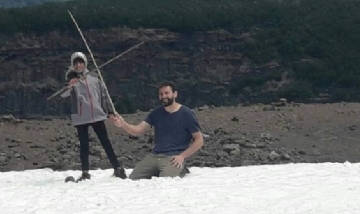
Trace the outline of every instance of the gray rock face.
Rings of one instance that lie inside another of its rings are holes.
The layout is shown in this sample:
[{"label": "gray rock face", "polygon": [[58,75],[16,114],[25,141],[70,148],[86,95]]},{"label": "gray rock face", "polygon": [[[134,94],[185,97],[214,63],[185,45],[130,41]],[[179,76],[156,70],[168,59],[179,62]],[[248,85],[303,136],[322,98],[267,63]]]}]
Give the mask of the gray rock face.
[{"label": "gray rock face", "polygon": [[[252,93],[245,93],[240,96],[232,96],[230,85],[235,85],[248,73],[241,70],[253,70],[257,74],[272,72],[275,68],[268,64],[262,65],[246,66],[252,64],[241,52],[238,48],[247,44],[243,37],[239,35],[243,32],[209,32],[189,35],[184,33],[176,33],[165,30],[149,29],[142,29],[136,30],[115,28],[110,30],[92,30],[84,33],[99,66],[138,43],[145,41],[145,44],[100,69],[118,112],[123,113],[134,112],[138,109],[146,112],[158,104],[157,86],[161,81],[168,80],[176,82],[179,92],[179,101],[190,107],[199,107],[199,111],[207,111],[217,106],[237,105],[241,102],[247,101],[271,103],[273,92],[259,91]],[[55,32],[46,35],[38,36],[29,34],[20,36],[2,37],[2,45],[0,49],[0,114],[12,114],[18,118],[35,118],[68,117],[70,110],[69,101],[57,97],[47,102],[46,98],[64,86],[64,75],[69,66],[69,61],[73,50],[84,50],[84,45],[78,35],[59,32]],[[88,53],[84,51],[89,59],[89,70],[95,69]],[[232,123],[239,123],[239,117],[232,117]]]}]

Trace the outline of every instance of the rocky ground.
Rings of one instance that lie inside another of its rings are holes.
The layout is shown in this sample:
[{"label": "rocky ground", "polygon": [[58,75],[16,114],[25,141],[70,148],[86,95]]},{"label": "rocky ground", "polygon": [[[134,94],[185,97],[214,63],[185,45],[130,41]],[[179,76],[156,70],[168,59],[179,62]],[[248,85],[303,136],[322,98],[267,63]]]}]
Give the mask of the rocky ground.
[{"label": "rocky ground", "polygon": [[[198,117],[206,137],[203,149],[191,158],[187,164],[191,166],[220,167],[227,166],[240,166],[264,164],[296,163],[305,162],[360,162],[360,145],[358,140],[360,136],[359,126],[360,104],[354,103],[322,104],[298,104],[278,103],[268,106],[260,105],[216,108],[205,106],[194,110]],[[75,130],[67,119],[17,120],[7,116],[2,116],[0,126],[0,171],[21,170],[49,167],[56,170],[80,169],[78,150],[79,147]],[[144,136],[138,137],[130,136],[120,129],[108,122],[108,129],[111,140],[119,158],[127,168],[131,168],[148,153],[152,146],[150,131]],[[90,162],[93,168],[110,168],[106,155],[99,143],[92,129],[89,129],[92,137]],[[137,123],[147,116],[147,112],[139,112],[136,114],[124,115],[125,119],[132,123]]]}]

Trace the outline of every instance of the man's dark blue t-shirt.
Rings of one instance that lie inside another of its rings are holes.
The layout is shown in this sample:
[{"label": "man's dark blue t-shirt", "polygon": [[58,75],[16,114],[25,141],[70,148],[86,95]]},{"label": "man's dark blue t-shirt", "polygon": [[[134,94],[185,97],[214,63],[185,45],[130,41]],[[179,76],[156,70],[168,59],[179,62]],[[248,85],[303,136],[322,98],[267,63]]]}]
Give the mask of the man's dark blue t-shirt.
[{"label": "man's dark blue t-shirt", "polygon": [[200,127],[198,123],[197,119],[194,113],[187,107],[182,105],[178,111],[171,113],[167,112],[163,106],[158,107],[151,112],[145,120],[149,124],[154,127],[155,139],[154,138],[155,145],[153,151],[154,154],[176,155],[180,154],[188,148],[192,140],[192,134],[196,132],[200,131]]}]

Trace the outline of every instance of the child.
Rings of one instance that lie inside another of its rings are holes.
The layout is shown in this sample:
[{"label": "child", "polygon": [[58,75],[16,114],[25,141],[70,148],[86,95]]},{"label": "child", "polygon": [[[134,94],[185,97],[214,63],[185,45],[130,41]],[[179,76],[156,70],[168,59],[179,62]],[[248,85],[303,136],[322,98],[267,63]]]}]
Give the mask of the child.
[{"label": "child", "polygon": [[88,127],[91,126],[96,134],[104,149],[114,170],[114,176],[124,179],[127,178],[123,167],[121,167],[115,154],[107,133],[107,129],[104,121],[109,117],[112,120],[114,120],[114,113],[111,107],[109,98],[106,95],[106,90],[102,81],[98,78],[98,74],[92,72],[90,73],[87,68],[87,57],[81,52],[74,52],[71,57],[71,66],[64,77],[68,83],[68,90],[60,96],[64,98],[70,97],[71,101],[71,118],[73,126],[76,127],[80,144],[80,156],[82,167],[82,174],[78,181],[86,179],[90,179],[89,168],[89,140]]}]

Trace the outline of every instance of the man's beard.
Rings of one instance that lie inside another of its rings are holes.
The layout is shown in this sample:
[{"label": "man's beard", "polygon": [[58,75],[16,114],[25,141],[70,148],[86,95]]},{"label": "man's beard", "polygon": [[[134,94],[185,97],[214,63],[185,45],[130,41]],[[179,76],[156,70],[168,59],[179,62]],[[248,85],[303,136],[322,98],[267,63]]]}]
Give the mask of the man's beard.
[{"label": "man's beard", "polygon": [[162,99],[161,100],[161,104],[166,107],[172,105],[174,102],[174,98],[164,98]]}]

